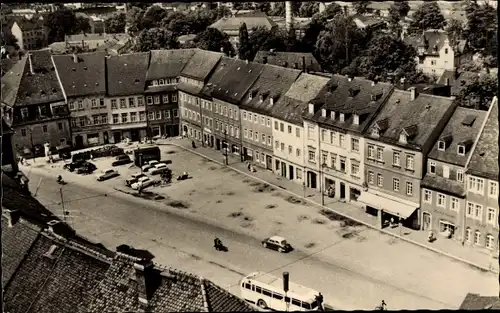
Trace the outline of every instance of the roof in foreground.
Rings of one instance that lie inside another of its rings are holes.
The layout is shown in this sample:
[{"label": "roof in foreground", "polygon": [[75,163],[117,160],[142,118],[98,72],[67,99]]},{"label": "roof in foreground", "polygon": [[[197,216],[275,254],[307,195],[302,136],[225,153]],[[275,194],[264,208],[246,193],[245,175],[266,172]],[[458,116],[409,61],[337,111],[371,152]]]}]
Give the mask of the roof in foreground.
[{"label": "roof in foreground", "polygon": [[498,180],[498,156],[499,152],[498,141],[499,128],[498,123],[498,100],[495,96],[490,108],[490,112],[485,125],[475,148],[468,166],[467,173],[473,175],[484,177],[489,179]]},{"label": "roof in foreground", "polygon": [[459,309],[470,310],[500,310],[500,298],[497,296],[482,296],[478,294],[468,293],[462,303]]},{"label": "roof in foreground", "polygon": [[148,70],[146,79],[147,81],[159,79],[166,78],[178,77],[186,64],[196,51],[196,49],[179,49],[175,50],[151,50],[151,58]]},{"label": "roof in foreground", "polygon": [[145,82],[149,59],[149,52],[144,52],[140,53],[134,53],[108,57],[106,64],[107,72],[108,78],[107,76],[108,95],[113,96],[117,96],[139,94],[143,93],[145,88]]},{"label": "roof in foreground", "polygon": [[183,76],[201,81],[205,81],[221,58],[224,54],[219,52],[215,52],[197,49],[182,70],[181,76]]}]

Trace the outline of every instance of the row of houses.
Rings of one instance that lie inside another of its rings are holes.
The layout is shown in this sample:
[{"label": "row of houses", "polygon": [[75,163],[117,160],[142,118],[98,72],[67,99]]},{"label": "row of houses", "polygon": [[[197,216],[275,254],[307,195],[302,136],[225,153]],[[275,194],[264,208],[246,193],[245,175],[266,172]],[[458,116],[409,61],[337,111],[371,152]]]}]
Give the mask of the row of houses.
[{"label": "row of houses", "polygon": [[193,49],[181,50],[163,50],[107,57],[102,53],[74,55],[51,55],[46,51],[32,52],[2,78],[3,109],[16,133],[17,151],[24,151],[47,142],[54,146],[66,143],[77,147],[118,142],[126,138],[137,140],[160,135],[176,136],[180,134],[208,147],[227,153],[310,188],[323,191],[333,190],[335,199],[354,203],[383,220],[392,217],[413,229],[432,230],[466,244],[492,249],[498,248],[498,204],[494,200],[498,195],[498,166],[495,161],[498,151],[496,143],[498,107],[495,99],[487,111],[457,108],[452,98],[420,93],[417,89],[396,90],[392,84],[338,75],[314,75],[297,68],[288,68],[230,58],[220,53]]}]

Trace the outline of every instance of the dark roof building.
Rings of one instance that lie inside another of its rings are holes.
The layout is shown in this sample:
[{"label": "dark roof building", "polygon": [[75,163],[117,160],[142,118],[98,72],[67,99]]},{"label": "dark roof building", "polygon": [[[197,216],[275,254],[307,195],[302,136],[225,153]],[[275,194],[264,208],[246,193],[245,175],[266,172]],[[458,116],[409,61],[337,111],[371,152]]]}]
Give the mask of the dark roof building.
[{"label": "dark roof building", "polygon": [[497,296],[482,296],[478,294],[468,293],[462,303],[459,309],[468,310],[500,310],[500,298]]},{"label": "dark roof building", "polygon": [[127,54],[116,56],[109,56],[106,61],[107,79],[107,88],[109,96],[122,96],[127,95],[142,94],[145,88],[146,74],[148,69],[149,59],[149,53],[146,52],[139,53]]},{"label": "dark roof building", "polygon": [[270,64],[285,67],[297,69],[301,70],[305,72],[321,72],[321,67],[319,63],[311,53],[291,52],[260,51],[258,51],[254,59],[254,62],[265,64]]},{"label": "dark roof building", "polygon": [[499,152],[498,141],[499,128],[498,123],[498,99],[495,97],[492,102],[485,126],[484,127],[471,157],[468,167],[467,174],[483,177],[494,180],[498,180],[498,156]]},{"label": "dark roof building", "polygon": [[258,16],[253,15],[249,16],[242,16],[228,17],[224,17],[220,19],[208,27],[219,29],[219,31],[228,33],[230,36],[235,34],[235,32],[238,32],[240,27],[242,23],[246,23],[247,28],[250,32],[255,27],[263,27],[269,30],[277,27],[277,25],[272,19],[267,16]]},{"label": "dark roof building", "polygon": [[211,74],[216,65],[224,54],[222,53],[215,52],[196,49],[195,53],[192,56],[184,67],[181,72],[181,76],[182,76],[200,81],[205,82],[210,74]]},{"label": "dark roof building", "polygon": [[304,73],[302,73],[294,83],[290,87],[284,96],[280,98],[276,104],[270,109],[270,115],[276,118],[301,126],[303,125],[302,118],[302,114],[307,111],[308,103],[318,95],[318,94],[328,82],[330,78]]},{"label": "dark roof building", "polygon": [[411,36],[405,37],[404,41],[409,44],[415,47],[419,51],[423,51],[422,55],[429,56],[435,56],[439,57],[439,52],[447,40],[449,44],[457,55],[467,52],[468,46],[466,40],[458,40],[455,42],[450,42],[446,32],[442,30],[428,30],[423,32],[423,34],[416,36]]},{"label": "dark roof building", "polygon": [[[308,111],[303,114],[303,118],[307,120],[312,120],[321,124],[336,128],[359,133],[363,133],[394,88],[393,85],[386,83],[374,82],[361,78],[349,78],[345,76],[333,75],[331,79],[311,102],[314,109],[314,114]],[[356,116],[358,117],[358,124],[354,123]]]},{"label": "dark roof building", "polygon": [[294,83],[301,73],[301,71],[296,69],[290,69],[268,64],[266,64],[257,79],[251,86],[246,96],[241,103],[242,108],[259,113],[264,114],[270,113],[273,107],[286,93],[292,84]]},{"label": "dark roof building", "polygon": [[151,58],[146,76],[146,80],[149,81],[157,79],[172,77],[179,77],[184,67],[188,62],[193,55],[198,49],[179,49],[177,50],[151,50]]},{"label": "dark roof building", "polygon": [[236,61],[232,58],[223,57],[214,70],[208,82],[204,86],[200,92],[200,96],[208,100],[212,100],[212,91],[219,86],[220,83],[227,74],[231,75],[232,73],[230,72],[232,64]]},{"label": "dark roof building", "polygon": [[67,55],[54,55],[53,58],[57,71],[67,97],[97,95],[106,93],[106,67],[105,58],[106,54],[103,52],[97,52],[95,53],[90,53]]}]

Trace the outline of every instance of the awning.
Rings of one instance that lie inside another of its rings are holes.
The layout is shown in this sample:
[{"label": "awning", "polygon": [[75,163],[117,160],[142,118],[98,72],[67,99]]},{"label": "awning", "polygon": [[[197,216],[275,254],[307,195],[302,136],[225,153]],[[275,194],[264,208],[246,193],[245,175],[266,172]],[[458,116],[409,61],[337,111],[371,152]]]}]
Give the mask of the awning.
[{"label": "awning", "polygon": [[366,192],[362,192],[358,199],[359,202],[363,202],[380,210],[381,209],[388,212],[401,217],[405,219],[409,217],[416,209],[417,207],[405,204],[383,197],[370,193]]}]

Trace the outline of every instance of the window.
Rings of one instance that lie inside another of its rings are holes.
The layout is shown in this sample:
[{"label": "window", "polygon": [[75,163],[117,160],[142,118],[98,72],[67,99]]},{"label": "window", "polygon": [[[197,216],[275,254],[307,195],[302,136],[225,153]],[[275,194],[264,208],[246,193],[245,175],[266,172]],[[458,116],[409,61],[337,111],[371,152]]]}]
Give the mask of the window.
[{"label": "window", "polygon": [[442,207],[444,208],[446,205],[446,196],[443,194],[438,193],[437,198],[437,206]]},{"label": "window", "polygon": [[381,187],[383,186],[383,175],[381,174],[377,174],[377,185]]},{"label": "window", "polygon": [[124,123],[128,122],[128,113],[122,113],[121,116],[122,123]]},{"label": "window", "polygon": [[232,118],[233,118],[233,110],[231,109],[229,109],[229,117]]},{"label": "window", "polygon": [[436,162],[432,161],[430,161],[429,164],[429,169],[431,174],[436,174]]},{"label": "window", "polygon": [[117,109],[117,101],[116,99],[112,99],[111,102],[111,108],[113,109]]},{"label": "window", "polygon": [[496,225],[496,209],[494,208],[488,208],[487,215],[487,222],[491,224]]},{"label": "window", "polygon": [[[74,102],[70,102],[69,105],[69,109],[71,110],[75,110],[75,104]],[[24,114],[22,114],[22,117],[25,117]],[[22,112],[21,110],[21,113],[24,113]]]},{"label": "window", "polygon": [[147,96],[147,98],[146,96],[147,104],[153,104],[153,97],[151,96]]},{"label": "window", "polygon": [[265,119],[262,115],[261,120],[261,125],[265,126]]},{"label": "window", "polygon": [[159,79],[158,84],[159,85],[164,85],[165,83],[164,79]]},{"label": "window", "polygon": [[476,245],[480,245],[481,243],[481,233],[479,231],[475,231],[474,238],[474,244]]},{"label": "window", "polygon": [[129,107],[135,107],[135,99],[134,97],[130,97],[129,99],[128,97]]},{"label": "window", "polygon": [[280,144],[281,151],[284,151],[285,147],[285,144],[283,143]]},{"label": "window", "polygon": [[429,190],[424,189],[424,202],[429,203],[433,202],[432,201],[432,192]]},{"label": "window", "polygon": [[288,147],[288,153],[291,154],[292,154],[293,150],[293,148],[290,144]]},{"label": "window", "polygon": [[265,145],[266,141],[266,135],[264,134],[261,135],[262,140],[262,144],[263,142]]},{"label": "window", "polygon": [[259,132],[255,132],[254,140],[257,141],[259,140]]},{"label": "window", "polygon": [[170,117],[170,111],[168,110],[164,110],[163,113],[164,119],[170,119],[171,115]]},{"label": "window", "polygon": [[330,167],[334,169],[336,169],[336,165],[337,155],[338,154],[330,153],[330,163],[331,161]]},{"label": "window", "polygon": [[97,103],[96,99],[91,99],[91,107],[93,108],[97,107]]},{"label": "window", "polygon": [[156,120],[161,120],[161,111],[157,111],[155,112],[156,118]]},{"label": "window", "polygon": [[464,174],[463,170],[457,170],[456,175],[457,173],[457,178],[456,176],[457,181],[462,182],[463,182]]},{"label": "window", "polygon": [[393,190],[395,191],[399,191],[400,189],[400,182],[398,178],[393,178]]},{"label": "window", "polygon": [[254,114],[253,121],[254,119],[254,123],[258,123],[258,118],[257,114]]},{"label": "window", "polygon": [[413,195],[413,186],[412,182],[406,182],[406,194],[410,196]]},{"label": "window", "polygon": [[95,125],[99,124],[99,115],[94,115],[92,116],[93,120],[93,124]]},{"label": "window", "polygon": [[245,112],[243,112],[243,119],[246,120],[247,118],[247,113]]},{"label": "window", "polygon": [[280,123],[280,131],[283,132],[284,132],[284,123]]},{"label": "window", "polygon": [[63,124],[61,123],[57,123],[58,127],[59,130],[63,130]]},{"label": "window", "polygon": [[118,114],[114,114],[112,115],[113,123],[115,124],[119,123],[119,116]]},{"label": "window", "polygon": [[107,124],[108,122],[108,115],[106,114],[102,114],[101,117],[101,123],[103,124]]},{"label": "window", "polygon": [[78,109],[83,109],[83,101],[82,100],[78,100]]},{"label": "window", "polygon": [[351,166],[351,175],[356,176],[360,175],[359,174],[359,165],[354,163],[352,163]]},{"label": "window", "polygon": [[296,137],[300,138],[300,128],[298,127],[295,128]]},{"label": "window", "polygon": [[44,133],[48,132],[48,128],[47,125],[43,125],[42,128],[42,129]]},{"label": "window", "polygon": [[230,131],[229,131],[232,137],[233,135],[234,137],[234,130],[233,126],[229,126]]},{"label": "window", "polygon": [[100,106],[105,106],[105,103],[104,98],[100,98],[99,100],[100,104]]},{"label": "window", "polygon": [[138,106],[144,106],[144,102],[142,97],[138,97],[137,100]]},{"label": "window", "polygon": [[465,146],[459,145],[457,147],[457,153],[460,155],[464,156],[465,154]]},{"label": "window", "polygon": [[379,147],[377,147],[377,160],[381,162],[383,162],[383,148]]},{"label": "window", "polygon": [[292,126],[289,125],[288,128],[288,133],[291,134],[292,134]]},{"label": "window", "polygon": [[21,135],[23,136],[27,136],[27,134],[26,129],[21,129]]},{"label": "window", "polygon": [[472,231],[469,227],[468,229],[467,227],[465,235],[465,240],[469,243],[473,242],[472,241]]},{"label": "window", "polygon": [[274,123],[274,129],[276,130],[280,129],[278,127],[278,123],[276,120]]},{"label": "window", "polygon": [[346,168],[346,161],[344,157],[341,157],[340,160],[340,171],[344,172],[345,174]]},{"label": "window", "polygon": [[[239,128],[235,127],[235,137],[238,137],[239,139]],[[212,121],[210,119],[210,125]]]},{"label": "window", "polygon": [[355,138],[352,138],[351,141],[351,147],[352,151],[359,152],[359,139]]},{"label": "window", "polygon": [[412,155],[407,155],[406,158],[406,169],[413,170],[414,170],[414,156]]},{"label": "window", "polygon": [[486,243],[485,241],[486,248],[491,249],[495,248],[494,247],[494,236],[493,236],[490,234],[489,233],[486,237]]},{"label": "window", "polygon": [[489,190],[488,195],[491,197],[497,197],[498,195],[498,186],[497,182],[490,181],[489,184]]},{"label": "window", "polygon": [[279,141],[275,141],[275,148],[278,149],[279,147]]},{"label": "window", "polygon": [[154,96],[154,104],[160,104],[160,96]]},{"label": "window", "polygon": [[452,197],[451,200],[451,204],[450,206],[451,210],[456,211],[458,211],[460,207],[459,202],[460,201],[456,198]]},{"label": "window", "polygon": [[301,150],[297,148],[296,151],[296,157],[300,157],[301,153]]},{"label": "window", "polygon": [[393,165],[398,166],[400,166],[400,153],[398,152],[393,152]]},{"label": "window", "polygon": [[315,151],[311,150],[309,150],[308,153],[308,160],[312,162],[315,162]]},{"label": "window", "polygon": [[173,109],[172,112],[174,117],[177,117],[175,118],[179,117],[178,110],[179,109]]},{"label": "window", "polygon": [[321,151],[321,164],[326,164],[327,162],[328,156],[328,152],[326,151]]},{"label": "window", "polygon": [[344,147],[345,136],[342,134],[340,134],[339,137],[339,145],[340,147]]},{"label": "window", "polygon": [[172,100],[172,102],[177,102],[177,95],[173,94],[171,98]]},{"label": "window", "polygon": [[[374,146],[370,145],[368,147],[368,159],[374,159],[375,157],[375,150]],[[333,136],[333,133],[332,134]]]},{"label": "window", "polygon": [[268,136],[267,141],[267,143],[270,147],[272,144],[272,140],[271,136]]},{"label": "window", "polygon": [[126,108],[126,103],[124,98],[120,99],[120,108]]},{"label": "window", "polygon": [[375,174],[373,172],[369,171],[368,174],[368,181],[370,184],[374,184],[375,182]]},{"label": "window", "polygon": [[314,140],[315,134],[315,127],[311,125],[307,125],[307,134],[308,138]]},{"label": "window", "polygon": [[[248,130],[246,127],[244,130],[244,138],[248,138]],[[216,124],[218,125],[218,121]]]},{"label": "window", "polygon": [[445,142],[443,141],[438,141],[438,150],[441,151],[445,151]]},{"label": "window", "polygon": [[445,48],[445,54],[448,54],[448,48]]},{"label": "window", "polygon": [[249,130],[249,139],[252,140],[253,138],[253,131],[251,130]]}]

